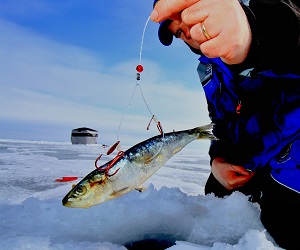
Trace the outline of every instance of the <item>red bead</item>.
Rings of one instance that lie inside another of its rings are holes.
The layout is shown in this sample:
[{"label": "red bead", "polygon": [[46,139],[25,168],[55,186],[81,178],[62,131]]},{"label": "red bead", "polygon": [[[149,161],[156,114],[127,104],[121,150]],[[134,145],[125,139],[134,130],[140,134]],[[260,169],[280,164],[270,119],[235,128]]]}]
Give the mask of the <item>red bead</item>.
[{"label": "red bead", "polygon": [[141,65],[137,65],[136,69],[140,74],[143,70],[143,66]]}]

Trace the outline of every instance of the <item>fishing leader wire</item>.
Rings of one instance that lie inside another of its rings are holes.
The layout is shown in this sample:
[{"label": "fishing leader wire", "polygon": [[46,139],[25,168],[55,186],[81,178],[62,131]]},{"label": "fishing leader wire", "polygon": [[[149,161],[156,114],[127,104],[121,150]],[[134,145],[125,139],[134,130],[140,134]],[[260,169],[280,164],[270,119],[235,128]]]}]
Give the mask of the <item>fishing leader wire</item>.
[{"label": "fishing leader wire", "polygon": [[152,159],[157,156],[157,155],[161,150],[163,146],[165,137],[164,132],[162,126],[160,122],[152,112],[146,100],[144,95],[140,84],[141,74],[142,73],[144,69],[142,65],[142,58],[143,46],[146,29],[150,19],[150,15],[146,21],[143,31],[141,40],[139,56],[139,63],[136,67],[137,74],[136,75],[136,83],[132,94],[128,104],[122,117],[118,128],[117,137],[117,142],[108,150],[107,154],[111,153],[117,148],[118,151],[121,151],[120,141],[119,138],[122,124],[124,119],[127,114],[128,111],[132,104],[132,101],[135,95],[137,88],[138,88],[140,92],[144,102],[148,110],[151,115],[151,118],[148,125],[146,129],[148,130],[152,121],[153,120],[156,124],[157,127],[159,131],[162,136],[162,143],[159,150],[158,151],[151,159]]}]

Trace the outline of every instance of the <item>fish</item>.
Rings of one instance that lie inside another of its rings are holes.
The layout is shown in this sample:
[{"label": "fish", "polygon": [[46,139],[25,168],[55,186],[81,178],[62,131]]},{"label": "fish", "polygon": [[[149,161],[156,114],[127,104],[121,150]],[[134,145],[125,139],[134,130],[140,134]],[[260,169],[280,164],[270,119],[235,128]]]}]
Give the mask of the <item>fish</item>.
[{"label": "fish", "polygon": [[156,172],[174,155],[181,151],[187,145],[193,141],[198,139],[219,140],[212,134],[213,124],[203,125],[192,129],[166,133],[162,133],[139,143],[126,150],[118,153],[117,157],[92,171],[70,190],[62,200],[63,206],[74,208],[88,208],[108,201],[119,197],[137,188]]}]

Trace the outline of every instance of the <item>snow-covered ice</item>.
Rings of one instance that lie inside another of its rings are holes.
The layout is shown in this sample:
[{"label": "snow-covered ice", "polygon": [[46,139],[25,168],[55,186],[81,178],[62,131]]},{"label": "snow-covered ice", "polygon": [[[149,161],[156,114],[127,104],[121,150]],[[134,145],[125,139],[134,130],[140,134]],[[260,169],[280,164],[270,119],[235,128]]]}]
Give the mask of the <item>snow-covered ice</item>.
[{"label": "snow-covered ice", "polygon": [[[242,194],[237,192],[230,196],[222,199],[210,195],[204,196],[204,185],[210,171],[207,147],[201,147],[185,148],[171,159],[154,175],[143,184],[147,189],[143,192],[133,191],[119,198],[87,209],[69,208],[62,206],[61,200],[77,181],[64,183],[54,181],[64,176],[78,176],[79,180],[95,169],[94,162],[97,156],[105,150],[101,145],[73,145],[69,143],[8,140],[1,139],[0,144],[0,169],[1,177],[0,186],[1,190],[0,203],[0,249],[6,250],[17,249],[43,250],[80,249],[94,250],[159,249],[184,250],[214,249],[241,250],[266,249],[280,249],[266,231],[261,223],[259,217],[260,213],[258,204],[248,202],[248,198]],[[114,155],[109,156],[103,155],[100,161],[104,163],[111,159]]]}]

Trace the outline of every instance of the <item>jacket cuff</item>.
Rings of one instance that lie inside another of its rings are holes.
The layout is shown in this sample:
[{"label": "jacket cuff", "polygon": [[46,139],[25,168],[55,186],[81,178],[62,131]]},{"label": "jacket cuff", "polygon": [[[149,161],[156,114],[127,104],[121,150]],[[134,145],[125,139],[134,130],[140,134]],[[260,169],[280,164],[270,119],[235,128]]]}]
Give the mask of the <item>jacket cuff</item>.
[{"label": "jacket cuff", "polygon": [[225,149],[223,145],[220,141],[212,141],[209,149],[210,163],[211,166],[213,160],[217,157],[219,157],[223,158],[224,156]]}]

